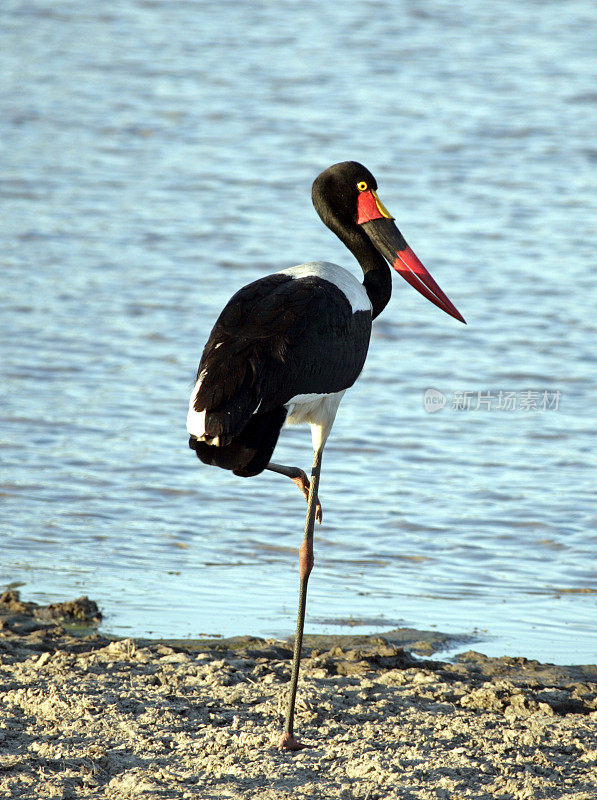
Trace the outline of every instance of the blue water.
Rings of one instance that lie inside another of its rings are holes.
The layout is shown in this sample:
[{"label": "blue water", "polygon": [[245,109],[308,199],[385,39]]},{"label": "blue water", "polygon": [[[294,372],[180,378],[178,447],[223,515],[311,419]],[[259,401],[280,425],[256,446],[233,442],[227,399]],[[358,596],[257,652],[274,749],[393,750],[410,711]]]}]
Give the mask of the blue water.
[{"label": "blue water", "polygon": [[[316,567],[310,581],[307,629],[311,632],[380,632],[398,624],[482,636],[476,650],[583,664],[597,657],[595,554],[595,221],[596,106],[593,5],[586,0],[566,2],[374,2],[339,4],[280,2],[218,4],[180,0],[126,0],[111,4],[57,0],[5,0],[2,7],[0,126],[1,194],[1,585],[19,581],[25,598],[45,601],[89,594],[105,611],[104,630],[123,635],[196,636],[204,634],[289,635],[294,630],[297,588],[296,551],[302,532],[305,504],[289,480],[267,473],[248,481],[200,464],[187,447],[185,410],[201,349],[220,308],[237,288],[266,273],[314,258],[334,261],[359,271],[351,256],[319,221],[310,204],[310,184],[319,171],[338,160],[359,159],[377,175],[381,196],[410,244],[469,322],[466,328],[428,303],[396,275],[393,299],[376,325],[365,373],[344,399],[325,453],[321,489],[325,524],[316,531]],[[300,427],[283,432],[275,460],[310,467],[310,432]],[[422,400],[429,387],[446,397],[444,409],[428,414]],[[500,391],[514,397],[518,409],[498,408]],[[462,392],[469,392],[470,410],[452,408]],[[523,410],[528,398],[540,407],[546,392],[551,408]]]}]

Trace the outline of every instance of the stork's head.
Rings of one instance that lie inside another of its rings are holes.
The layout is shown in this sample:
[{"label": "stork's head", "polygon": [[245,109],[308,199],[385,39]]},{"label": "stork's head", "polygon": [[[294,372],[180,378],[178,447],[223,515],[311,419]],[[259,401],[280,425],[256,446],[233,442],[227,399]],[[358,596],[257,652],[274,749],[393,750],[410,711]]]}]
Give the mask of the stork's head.
[{"label": "stork's head", "polygon": [[312,194],[314,206],[325,224],[339,236],[356,254],[359,250],[359,243],[367,242],[409,283],[429,300],[447,313],[464,323],[464,319],[408,245],[396,225],[394,220],[377,195],[377,181],[370,171],[358,162],[348,161],[333,165],[320,174],[313,183]]}]

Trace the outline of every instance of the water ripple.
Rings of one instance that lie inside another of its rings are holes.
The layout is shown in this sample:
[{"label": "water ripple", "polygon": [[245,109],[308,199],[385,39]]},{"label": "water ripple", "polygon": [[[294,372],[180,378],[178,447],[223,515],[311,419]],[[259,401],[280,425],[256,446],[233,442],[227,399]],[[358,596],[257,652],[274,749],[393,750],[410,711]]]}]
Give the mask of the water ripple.
[{"label": "water ripple", "polygon": [[[376,326],[365,372],[343,403],[325,457],[321,492],[326,523],[317,532],[316,568],[310,581],[310,630],[338,630],[339,619],[378,631],[395,619],[414,627],[490,631],[484,650],[579,663],[594,658],[595,571],[594,436],[594,124],[586,110],[596,97],[587,53],[593,45],[587,0],[559,4],[469,3],[465,8],[434,0],[423,6],[379,0],[375,14],[360,4],[223,4],[174,0],[166,4],[128,0],[113,6],[5,2],[0,130],[3,146],[2,284],[0,321],[2,582],[23,581],[33,599],[52,600],[86,592],[100,602],[111,631],[179,637],[208,633],[290,634],[294,628],[296,565],[305,505],[291,483],[269,474],[247,481],[199,465],[185,445],[186,400],[203,343],[218,312],[235,289],[262,274],[318,257],[355,267],[349,254],[316,219],[308,196],[316,172],[337,160],[356,157],[371,166],[404,235],[469,321],[467,330],[453,323],[397,279],[393,299]],[[425,414],[422,392],[431,386],[442,392],[560,391],[558,411],[453,411]],[[276,458],[306,467],[311,459],[308,431],[287,430]]]}]

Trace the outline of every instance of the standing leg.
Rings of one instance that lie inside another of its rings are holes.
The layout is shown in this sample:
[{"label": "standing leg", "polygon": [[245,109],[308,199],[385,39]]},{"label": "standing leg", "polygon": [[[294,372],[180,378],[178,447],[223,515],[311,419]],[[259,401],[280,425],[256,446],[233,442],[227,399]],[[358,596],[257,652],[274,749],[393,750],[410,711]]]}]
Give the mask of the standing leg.
[{"label": "standing leg", "polygon": [[284,732],[281,736],[278,745],[279,749],[298,750],[305,747],[294,737],[294,714],[301,654],[306,606],[307,585],[309,576],[313,566],[313,536],[323,445],[313,452],[314,454],[304,536],[299,552],[299,563],[300,583],[299,606],[296,636],[294,644],[294,650],[288,702]]}]

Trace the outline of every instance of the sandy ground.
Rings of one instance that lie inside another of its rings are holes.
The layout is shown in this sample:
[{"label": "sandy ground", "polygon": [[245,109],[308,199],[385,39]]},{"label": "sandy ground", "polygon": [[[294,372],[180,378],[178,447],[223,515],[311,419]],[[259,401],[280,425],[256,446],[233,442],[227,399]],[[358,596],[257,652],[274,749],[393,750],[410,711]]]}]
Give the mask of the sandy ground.
[{"label": "sandy ground", "polygon": [[252,798],[275,800],[282,798],[405,799],[432,798],[522,800],[538,798],[597,799],[597,667],[560,667],[519,659],[489,659],[470,650],[451,662],[418,659],[384,637],[339,637],[307,649],[299,690],[297,732],[309,748],[293,755],[274,748],[280,729],[292,653],[288,643],[247,637],[213,644],[111,641],[95,634],[77,637],[56,622],[62,618],[84,622],[98,615],[96,606],[86,599],[44,608],[20,601],[15,591],[0,596],[0,797],[5,798]]}]

